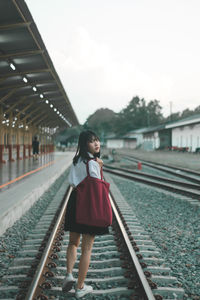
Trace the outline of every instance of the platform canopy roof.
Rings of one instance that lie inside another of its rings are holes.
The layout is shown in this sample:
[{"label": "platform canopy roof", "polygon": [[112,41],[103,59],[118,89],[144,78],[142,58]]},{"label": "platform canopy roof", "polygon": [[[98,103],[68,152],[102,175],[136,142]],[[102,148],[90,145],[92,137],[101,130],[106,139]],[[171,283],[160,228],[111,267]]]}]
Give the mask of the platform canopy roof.
[{"label": "platform canopy roof", "polygon": [[45,126],[53,128],[57,127],[62,128],[79,124],[78,120],[49,55],[35,23],[27,6],[24,0],[0,0],[0,106],[3,110],[4,120],[0,114],[0,125],[5,122],[11,112],[16,119],[18,124],[23,121],[35,126]]}]

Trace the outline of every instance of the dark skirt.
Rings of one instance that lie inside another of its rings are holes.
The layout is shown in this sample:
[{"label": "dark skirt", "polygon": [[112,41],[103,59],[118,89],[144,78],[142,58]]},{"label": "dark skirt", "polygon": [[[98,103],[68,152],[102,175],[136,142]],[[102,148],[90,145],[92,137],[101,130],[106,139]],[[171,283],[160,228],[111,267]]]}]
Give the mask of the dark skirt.
[{"label": "dark skirt", "polygon": [[68,201],[65,217],[64,230],[67,231],[79,233],[83,234],[100,235],[108,234],[109,232],[109,228],[107,227],[87,226],[89,225],[80,224],[76,223],[76,190],[73,190]]}]

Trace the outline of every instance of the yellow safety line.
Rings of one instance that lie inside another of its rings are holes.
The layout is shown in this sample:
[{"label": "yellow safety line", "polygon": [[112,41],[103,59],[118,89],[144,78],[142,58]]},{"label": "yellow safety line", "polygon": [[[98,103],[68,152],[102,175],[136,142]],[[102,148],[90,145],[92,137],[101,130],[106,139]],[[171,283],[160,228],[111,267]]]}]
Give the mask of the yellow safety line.
[{"label": "yellow safety line", "polygon": [[22,175],[4,184],[0,186],[0,189],[8,185],[20,180],[25,177],[38,171],[54,163],[55,161],[55,160],[53,161],[48,163],[36,169]]}]

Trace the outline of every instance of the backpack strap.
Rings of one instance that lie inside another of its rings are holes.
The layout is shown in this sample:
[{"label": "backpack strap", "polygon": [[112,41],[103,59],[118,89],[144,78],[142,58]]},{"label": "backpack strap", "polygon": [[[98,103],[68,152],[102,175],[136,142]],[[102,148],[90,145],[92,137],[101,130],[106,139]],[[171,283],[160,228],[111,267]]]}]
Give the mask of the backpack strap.
[{"label": "backpack strap", "polygon": [[103,168],[102,167],[100,168],[101,180],[103,180]]},{"label": "backpack strap", "polygon": [[[92,158],[88,160],[87,159],[86,168],[87,172],[87,176],[91,177],[89,173],[89,161],[91,160],[95,160],[96,162],[96,158]],[[103,173],[102,168],[100,168],[101,180],[103,180]]]},{"label": "backpack strap", "polygon": [[89,161],[92,159],[88,159],[90,160],[87,160],[86,164],[87,176],[90,176],[89,171]]}]

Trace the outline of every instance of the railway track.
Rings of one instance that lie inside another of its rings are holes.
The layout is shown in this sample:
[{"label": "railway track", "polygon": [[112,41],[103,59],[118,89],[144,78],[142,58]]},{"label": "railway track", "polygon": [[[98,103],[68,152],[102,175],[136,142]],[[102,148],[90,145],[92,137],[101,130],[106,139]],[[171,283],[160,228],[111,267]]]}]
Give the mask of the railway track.
[{"label": "railway track", "polygon": [[132,156],[126,155],[123,154],[123,157],[130,161],[137,163],[137,162],[141,162],[142,164],[154,169],[168,173],[173,175],[174,176],[179,177],[186,180],[200,185],[200,173],[196,171],[185,169],[186,168],[176,167],[171,165],[167,166],[163,164],[152,162],[147,161],[138,159]]},{"label": "railway track", "polygon": [[105,171],[114,175],[120,176],[124,178],[136,181],[142,182],[142,183],[157,187],[170,191],[183,195],[189,196],[189,197],[200,200],[200,185],[180,181],[159,176],[153,175],[147,173],[136,171],[130,170],[130,169],[114,167],[109,165],[104,165],[104,171]]},{"label": "railway track", "polygon": [[[91,263],[86,282],[91,283],[94,287],[94,291],[91,299],[136,299],[140,300],[145,299],[183,299],[184,289],[177,287],[177,282],[175,277],[170,276],[170,269],[164,266],[158,250],[140,225],[126,201],[118,195],[117,198],[112,196],[111,200],[114,216],[113,224],[109,235],[96,237],[91,259]],[[62,284],[66,271],[66,249],[68,241],[68,235],[63,230],[63,222],[64,214],[70,192],[70,188],[62,200],[60,204],[52,202],[36,227],[25,242],[23,247],[14,260],[12,266],[10,266],[8,274],[2,278],[0,289],[0,299],[15,299],[19,300],[26,299],[67,299],[74,299],[74,289],[67,294],[62,292]],[[75,276],[77,275],[78,267],[76,262],[75,269]]]}]

